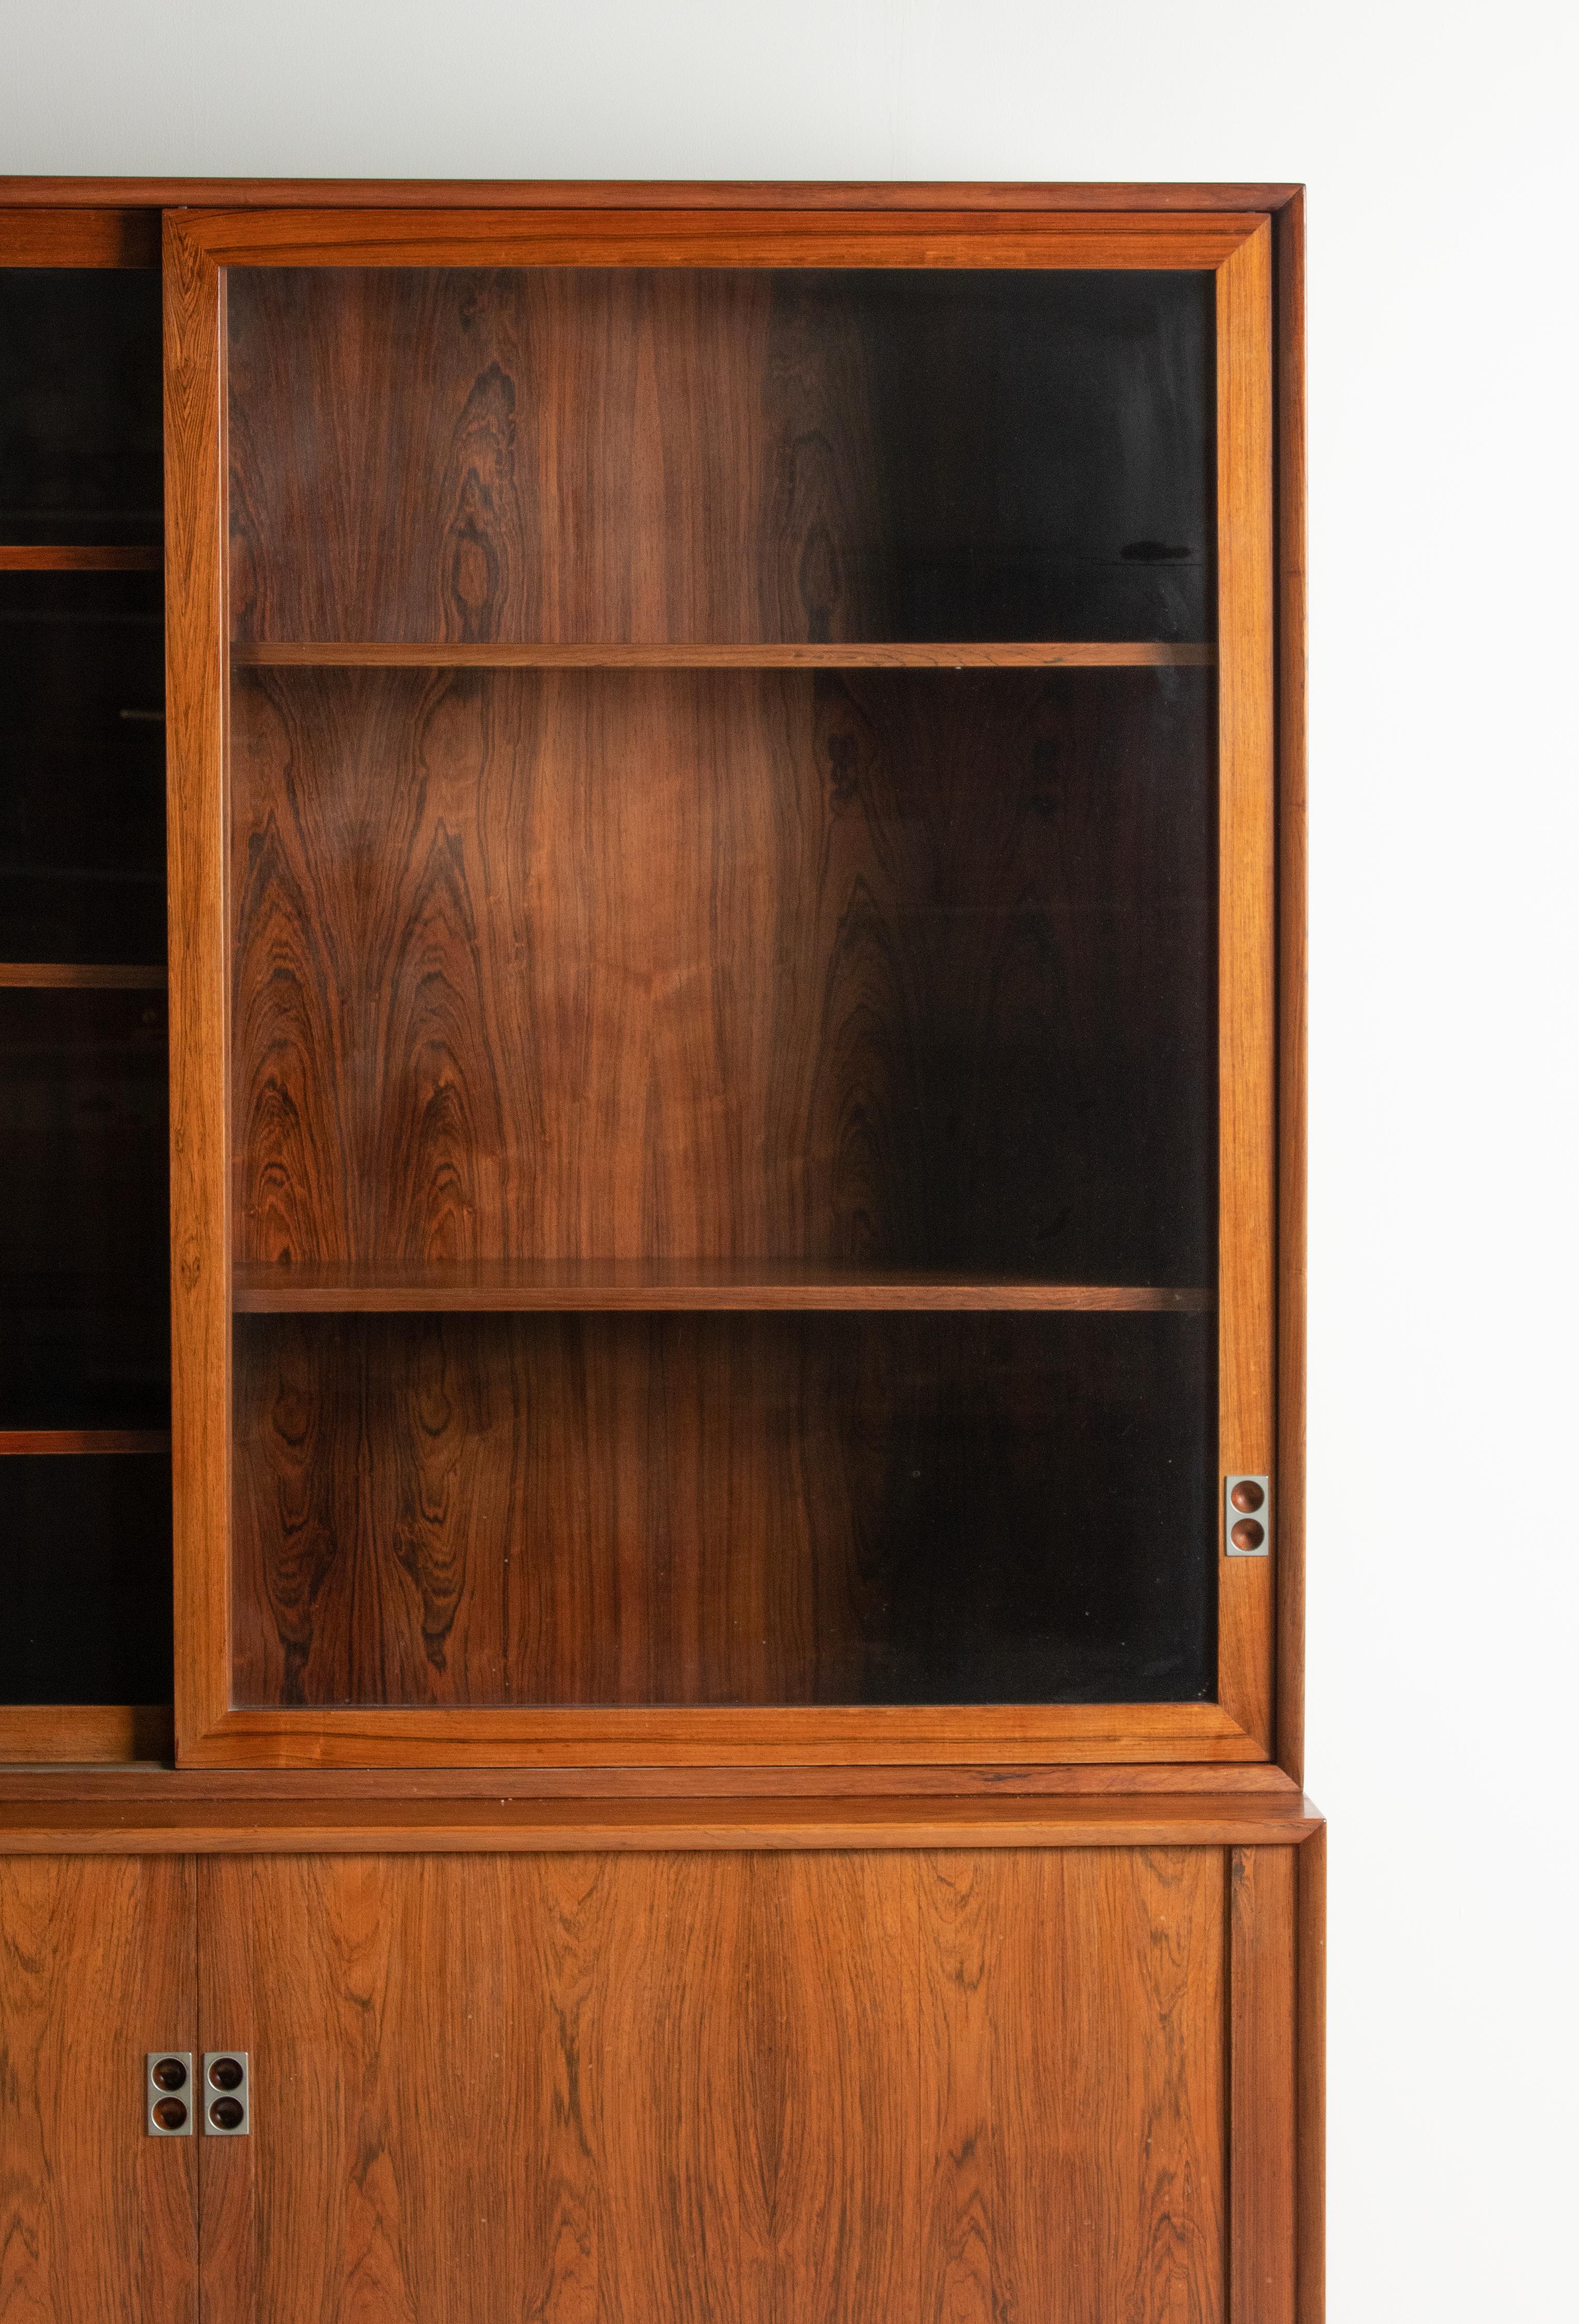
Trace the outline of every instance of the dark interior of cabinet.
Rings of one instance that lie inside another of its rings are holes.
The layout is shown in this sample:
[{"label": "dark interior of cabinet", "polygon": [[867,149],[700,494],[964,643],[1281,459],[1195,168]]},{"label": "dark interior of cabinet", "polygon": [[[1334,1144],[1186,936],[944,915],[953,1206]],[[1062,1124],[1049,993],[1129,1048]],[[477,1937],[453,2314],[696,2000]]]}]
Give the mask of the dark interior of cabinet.
[{"label": "dark interior of cabinet", "polygon": [[23,1704],[168,1702],[171,1685],[171,1469],[162,1454],[113,1456],[92,1454],[7,1459],[0,1499],[0,1587],[5,1615],[0,1625],[0,1702]]},{"label": "dark interior of cabinet", "polygon": [[0,263],[0,543],[115,545],[157,542],[162,530],[162,334],[161,281],[156,271],[8,268]]},{"label": "dark interior of cabinet", "polygon": [[387,269],[235,269],[229,281],[231,612],[236,639],[651,641],[1205,640],[1214,635],[1214,309],[1211,275],[1140,271]]},{"label": "dark interior of cabinet", "polygon": [[158,574],[0,573],[0,961],[158,964],[166,950],[162,604]]},{"label": "dark interior of cabinet", "polygon": [[159,980],[166,951],[162,589],[157,569],[108,570],[116,560],[156,568],[162,522],[161,281],[153,270],[7,267],[0,262],[0,543],[13,569],[0,573],[0,1303],[6,1326],[0,1337],[0,1705],[118,1704],[168,1701],[171,1681],[167,1011]]},{"label": "dark interior of cabinet", "polygon": [[0,1082],[5,1090],[5,1202],[0,1205],[0,1295],[7,1323],[0,1342],[0,1429],[164,1428],[169,1425],[167,1010],[162,992],[0,990]]},{"label": "dark interior of cabinet", "polygon": [[238,1316],[235,1321],[235,1689],[237,1704],[737,1704],[1184,1701],[1210,1696],[1216,1667],[1211,1561],[1193,1553],[1211,1527],[1214,1334],[1210,1315],[886,1314]]}]

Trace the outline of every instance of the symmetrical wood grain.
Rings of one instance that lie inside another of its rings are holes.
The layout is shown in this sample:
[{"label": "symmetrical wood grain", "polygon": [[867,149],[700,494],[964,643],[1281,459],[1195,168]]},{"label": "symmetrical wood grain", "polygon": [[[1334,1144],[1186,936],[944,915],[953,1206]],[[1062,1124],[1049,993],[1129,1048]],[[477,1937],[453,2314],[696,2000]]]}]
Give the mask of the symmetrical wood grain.
[{"label": "symmetrical wood grain", "polygon": [[143,2130],[143,2058],[151,2048],[191,2049],[196,2038],[195,1871],[180,1855],[147,1859],[0,1858],[0,2320],[15,2324],[197,2324],[197,2140],[148,2138]]},{"label": "symmetrical wood grain", "polygon": [[239,673],[233,687],[231,890],[235,929],[232,1124],[237,1259],[278,1265],[776,1259],[1186,1288],[1212,1283],[1213,911],[1208,678],[1190,673]]},{"label": "symmetrical wood grain", "polygon": [[233,270],[228,292],[232,635],[248,644],[444,641],[455,648],[609,644],[1058,640],[1209,641],[1212,554],[1209,273],[871,271],[465,263],[457,263],[399,268],[276,265]]},{"label": "symmetrical wood grain", "polygon": [[446,2324],[513,2314],[636,2324],[946,2317],[976,2324],[1013,2314],[1076,2324],[1093,2317],[1222,2317],[1224,1973],[1221,1851],[775,1855],[214,1860],[202,1869],[204,2043],[246,2046],[255,2079],[254,2137],[204,2147],[205,2315],[216,2324],[291,2315]]},{"label": "symmetrical wood grain", "polygon": [[1212,1693],[1210,1326],[1206,1317],[905,1314],[238,1317],[235,1336],[235,1699],[240,1706],[1196,1702]]}]

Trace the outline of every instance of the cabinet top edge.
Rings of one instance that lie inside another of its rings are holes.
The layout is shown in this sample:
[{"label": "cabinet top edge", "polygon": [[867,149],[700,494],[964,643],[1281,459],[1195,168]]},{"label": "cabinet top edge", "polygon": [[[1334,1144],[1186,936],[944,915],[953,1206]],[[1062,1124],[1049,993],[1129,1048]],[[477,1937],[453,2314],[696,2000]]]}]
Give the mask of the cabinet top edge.
[{"label": "cabinet top edge", "polygon": [[602,208],[893,210],[974,209],[1177,211],[1182,210],[1279,211],[1304,191],[1297,182],[1240,183],[1158,182],[580,180],[144,178],[0,176],[0,208],[195,208],[277,207]]}]

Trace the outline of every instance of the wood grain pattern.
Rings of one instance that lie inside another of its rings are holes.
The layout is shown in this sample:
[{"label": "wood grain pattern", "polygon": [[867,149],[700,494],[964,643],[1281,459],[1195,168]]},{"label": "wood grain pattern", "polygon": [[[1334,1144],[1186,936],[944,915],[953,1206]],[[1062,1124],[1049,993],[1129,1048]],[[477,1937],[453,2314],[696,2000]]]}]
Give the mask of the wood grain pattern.
[{"label": "wood grain pattern", "polygon": [[1297,2275],[1295,2311],[1298,2324],[1324,2324],[1325,2273],[1326,1830],[1320,1824],[1297,1847],[1296,1949],[1297,2061],[1296,2092],[1297,2189],[1296,2193]]},{"label": "wood grain pattern", "polygon": [[238,1317],[235,1334],[235,1701],[240,1706],[1135,1702],[1205,1697],[1215,1678],[1205,1521],[1212,1486],[1206,1416],[1210,1332],[1203,1318],[971,1314]]},{"label": "wood grain pattern", "polygon": [[346,266],[425,269],[459,266],[941,268],[1187,271],[1215,270],[1268,222],[1264,212],[1038,213],[1034,210],[840,211],[817,219],[791,208],[727,215],[702,210],[603,211],[568,205],[547,213],[483,207],[408,213],[305,208],[189,210],[183,227],[217,263],[226,268]]},{"label": "wood grain pattern", "polygon": [[[1314,1810],[1297,1794],[961,1800],[943,1797],[705,1799],[669,1797],[607,1801],[487,1796],[380,1797],[342,1789],[366,1771],[350,1771],[284,1800],[232,1789],[199,1793],[166,1774],[130,1769],[115,1775],[113,1793],[92,1796],[92,1777],[86,1771],[64,1797],[63,1778],[10,1772],[0,1804],[0,1838],[7,1853],[365,1854],[392,1852],[431,1855],[610,1853],[985,1849],[1293,1848],[1320,1829]],[[1219,1859],[1214,1911],[1224,1893]]]},{"label": "wood grain pattern", "polygon": [[1297,1999],[1296,1851],[1284,1848],[1237,1847],[1230,1857],[1231,2119],[1229,2233],[1231,2317],[1255,2319],[1255,2324],[1296,2324]]},{"label": "wood grain pattern", "polygon": [[[1270,226],[1240,249],[1218,274],[1219,807],[1219,1459],[1223,1472],[1269,1473],[1274,1458],[1276,1150],[1276,797],[1274,645],[1272,334]],[[1277,1546],[1269,1559],[1221,1559],[1218,1609],[1223,1705],[1272,1751]]]},{"label": "wood grain pattern", "polygon": [[171,215],[164,225],[167,742],[169,793],[172,1419],[177,1748],[211,1729],[228,1704],[229,1572],[229,1243],[226,1139],[228,935],[225,910],[223,573],[225,519],[220,286],[217,271]]},{"label": "wood grain pattern", "polygon": [[355,263],[235,270],[228,281],[232,629],[242,649],[402,648],[391,660],[536,661],[550,650],[704,645],[735,659],[746,645],[829,648],[920,642],[946,659],[973,643],[998,662],[1007,641],[1067,641],[1036,654],[1067,660],[1077,645],[1210,643],[1210,275],[971,271],[969,275],[798,268],[491,265],[450,262],[378,272]]},{"label": "wood grain pattern", "polygon": [[152,2047],[193,2047],[197,2014],[193,1869],[182,1858],[45,1860],[0,1857],[0,2318],[5,2323],[197,2324],[197,2140],[147,2138],[143,2123],[143,2057]]},{"label": "wood grain pattern", "polygon": [[162,568],[162,550],[152,547],[53,546],[0,545],[0,571],[63,571],[156,572]]},{"label": "wood grain pattern", "polygon": [[512,643],[387,642],[346,640],[325,644],[289,641],[237,641],[231,649],[234,668],[522,669],[722,669],[1212,668],[1217,658],[1214,644],[1104,640],[1012,643],[963,641],[928,643],[631,644],[605,641],[588,644]]},{"label": "wood grain pattern", "polygon": [[1274,229],[1278,358],[1278,756],[1279,760],[1278,1293],[1277,1379],[1279,1522],[1277,1748],[1279,1763],[1297,1782],[1303,1776],[1305,1689],[1307,1177],[1307,885],[1305,309],[1304,197],[1301,191],[1279,212]]},{"label": "wood grain pattern", "polygon": [[329,1266],[753,1259],[1187,1288],[1212,1280],[1210,680],[1189,673],[493,673],[238,672],[232,692],[233,1109],[237,1260]]},{"label": "wood grain pattern", "polygon": [[1062,1284],[834,1266],[830,1262],[695,1261],[476,1261],[472,1262],[237,1265],[232,1274],[234,1312],[251,1314],[657,1311],[948,1311],[1187,1314],[1210,1311],[1215,1305],[1214,1290],[1148,1286]]},{"label": "wood grain pattern", "polygon": [[270,2089],[291,2093],[291,2135],[205,2146],[206,2311],[217,2324],[309,2311],[323,2319],[466,2319],[511,2313],[644,2321],[953,2317],[1220,2314],[1223,1953],[1220,1855],[777,1856],[213,1861],[203,1868],[204,2040],[249,2047],[263,2114]]},{"label": "wood grain pattern", "polygon": [[[1283,1813],[1301,1794],[1275,1764],[1254,1762],[1218,1765],[925,1765],[834,1767],[757,1766],[362,1767],[333,1770],[253,1767],[146,1767],[135,1772],[0,1766],[0,1802],[35,1806],[64,1802],[73,1807],[148,1805],[176,1811],[223,1802],[285,1803],[330,1794],[346,1804],[364,1800],[443,1802],[485,1798],[496,1803],[532,1800],[885,1799],[1035,1800],[1142,1797],[1155,1806],[1184,1805],[1205,1794],[1241,1804],[1251,1817]],[[1241,1823],[1236,1838],[1254,1836]]]},{"label": "wood grain pattern", "polygon": [[[160,255],[159,206],[138,189],[124,203],[106,198],[97,181],[0,180],[0,265],[7,267],[157,268]],[[82,192],[79,207],[61,207],[71,198],[66,189],[74,183],[96,189]]]},{"label": "wood grain pattern", "polygon": [[143,1763],[168,1758],[171,1748],[171,1716],[168,1705],[0,1704],[0,1763]]},{"label": "wood grain pattern", "polygon": [[110,964],[48,963],[0,963],[0,988],[95,991],[163,991],[169,976],[165,966]]}]

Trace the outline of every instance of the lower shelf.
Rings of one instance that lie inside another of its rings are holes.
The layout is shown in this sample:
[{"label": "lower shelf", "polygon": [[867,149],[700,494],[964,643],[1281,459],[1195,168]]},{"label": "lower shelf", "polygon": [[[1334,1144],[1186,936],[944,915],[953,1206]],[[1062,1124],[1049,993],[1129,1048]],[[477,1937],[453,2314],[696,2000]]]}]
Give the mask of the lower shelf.
[{"label": "lower shelf", "polygon": [[1050,1282],[1028,1277],[873,1268],[821,1261],[498,1261],[457,1264],[236,1266],[233,1278],[233,1308],[242,1314],[671,1311],[1014,1311],[1184,1314],[1214,1309],[1215,1293],[1205,1287]]},{"label": "lower shelf", "polygon": [[173,1752],[173,1720],[170,1705],[81,1704],[0,1704],[0,1764],[46,1764],[55,1766],[145,1763],[166,1761]]}]

